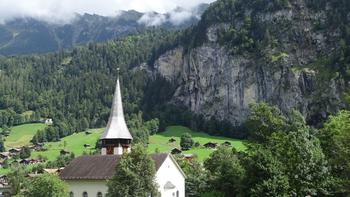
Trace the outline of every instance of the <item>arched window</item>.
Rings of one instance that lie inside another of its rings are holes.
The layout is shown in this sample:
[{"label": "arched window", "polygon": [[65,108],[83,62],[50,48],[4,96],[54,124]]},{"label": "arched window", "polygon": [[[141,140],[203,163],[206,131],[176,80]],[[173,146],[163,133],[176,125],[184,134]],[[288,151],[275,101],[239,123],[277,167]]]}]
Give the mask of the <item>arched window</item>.
[{"label": "arched window", "polygon": [[74,193],[72,191],[69,193],[69,197],[74,197]]},{"label": "arched window", "polygon": [[101,192],[98,192],[97,195],[97,197],[103,197],[103,196]]},{"label": "arched window", "polygon": [[179,191],[176,191],[176,197],[179,197]]},{"label": "arched window", "polygon": [[88,197],[88,193],[85,191],[84,191],[82,196],[84,197]]}]

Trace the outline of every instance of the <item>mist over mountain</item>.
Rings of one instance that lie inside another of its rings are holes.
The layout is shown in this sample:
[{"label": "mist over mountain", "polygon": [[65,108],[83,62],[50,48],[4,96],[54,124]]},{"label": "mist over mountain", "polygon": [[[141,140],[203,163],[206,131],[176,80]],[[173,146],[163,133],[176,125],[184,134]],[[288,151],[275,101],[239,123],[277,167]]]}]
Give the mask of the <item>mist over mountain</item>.
[{"label": "mist over mountain", "polygon": [[105,16],[94,14],[75,14],[75,17],[67,23],[56,23],[43,19],[39,19],[31,17],[18,18],[12,19],[0,25],[0,55],[12,55],[51,52],[66,48],[70,48],[74,46],[94,42],[98,42],[121,37],[139,32],[151,27],[156,26],[176,30],[188,27],[199,21],[201,15],[209,5],[207,4],[201,4],[191,8],[177,7],[167,13],[149,12],[144,13],[133,10],[125,11],[121,11],[115,16]]}]

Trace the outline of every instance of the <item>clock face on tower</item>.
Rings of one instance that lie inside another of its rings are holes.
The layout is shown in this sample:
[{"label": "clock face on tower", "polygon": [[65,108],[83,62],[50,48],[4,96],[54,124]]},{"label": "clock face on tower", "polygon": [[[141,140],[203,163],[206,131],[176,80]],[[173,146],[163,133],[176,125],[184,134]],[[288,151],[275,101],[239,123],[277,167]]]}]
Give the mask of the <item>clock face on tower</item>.
[{"label": "clock face on tower", "polygon": [[113,151],[114,147],[112,146],[107,146],[106,148],[107,152],[106,150],[107,154],[108,155],[113,155]]}]

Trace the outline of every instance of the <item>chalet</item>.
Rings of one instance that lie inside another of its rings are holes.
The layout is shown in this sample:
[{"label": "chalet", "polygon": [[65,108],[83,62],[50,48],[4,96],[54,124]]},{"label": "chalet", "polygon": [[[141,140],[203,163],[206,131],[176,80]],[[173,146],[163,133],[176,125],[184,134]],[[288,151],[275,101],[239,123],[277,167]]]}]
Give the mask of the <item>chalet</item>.
[{"label": "chalet", "polygon": [[176,142],[176,139],[172,138],[171,138],[167,141],[170,143]]},{"label": "chalet", "polygon": [[0,175],[0,193],[4,196],[10,196],[9,194],[11,190],[11,188],[9,184],[8,179],[6,175],[2,175],[1,177]]},{"label": "chalet", "polygon": [[193,160],[194,156],[193,154],[184,154],[183,157],[184,160],[188,160],[189,161]]},{"label": "chalet", "polygon": [[10,152],[1,152],[0,154],[0,158],[3,159],[8,159],[10,156]]},{"label": "chalet", "polygon": [[[117,163],[120,161],[122,155],[131,151],[131,143],[133,138],[128,129],[125,121],[122,104],[119,80],[117,78],[117,83],[113,99],[110,117],[106,128],[100,139],[101,155],[88,156],[88,155],[77,157],[59,173],[61,179],[66,181],[69,186],[69,196],[105,196],[108,190],[107,181],[113,177]],[[152,154],[151,158],[155,161],[156,175],[155,179],[158,186],[158,189],[162,197],[185,197],[185,175],[173,157],[169,154],[162,153],[164,154]]]},{"label": "chalet", "polygon": [[31,160],[29,159],[23,159],[18,162],[23,165],[27,165],[31,164]]},{"label": "chalet", "polygon": [[19,155],[19,153],[21,149],[17,148],[12,148],[7,151],[10,153],[10,156],[16,156],[18,153]]},{"label": "chalet", "polygon": [[54,168],[50,169],[46,168],[44,170],[45,173],[52,174],[58,174],[65,168]]},{"label": "chalet", "polygon": [[66,150],[62,149],[61,151],[60,149],[60,155],[66,155],[70,154],[70,152]]},{"label": "chalet", "polygon": [[225,142],[221,144],[224,146],[230,147],[231,145],[231,143],[227,141],[225,141]]},{"label": "chalet", "polygon": [[178,148],[174,148],[171,150],[171,154],[180,154],[182,151]]},{"label": "chalet", "polygon": [[53,120],[50,118],[49,118],[45,120],[45,124],[48,125],[52,125],[53,124]]},{"label": "chalet", "polygon": [[209,143],[204,144],[203,146],[206,148],[212,148],[213,149],[217,147],[217,143],[207,142]]}]

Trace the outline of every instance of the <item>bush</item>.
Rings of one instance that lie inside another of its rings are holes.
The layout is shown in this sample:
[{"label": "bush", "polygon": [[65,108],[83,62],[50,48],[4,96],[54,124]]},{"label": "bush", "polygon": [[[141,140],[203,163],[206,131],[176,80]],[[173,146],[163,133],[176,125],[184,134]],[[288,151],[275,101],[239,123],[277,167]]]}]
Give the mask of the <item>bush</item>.
[{"label": "bush", "polygon": [[194,142],[191,135],[189,133],[185,133],[181,136],[180,145],[182,150],[188,150],[193,146]]}]

